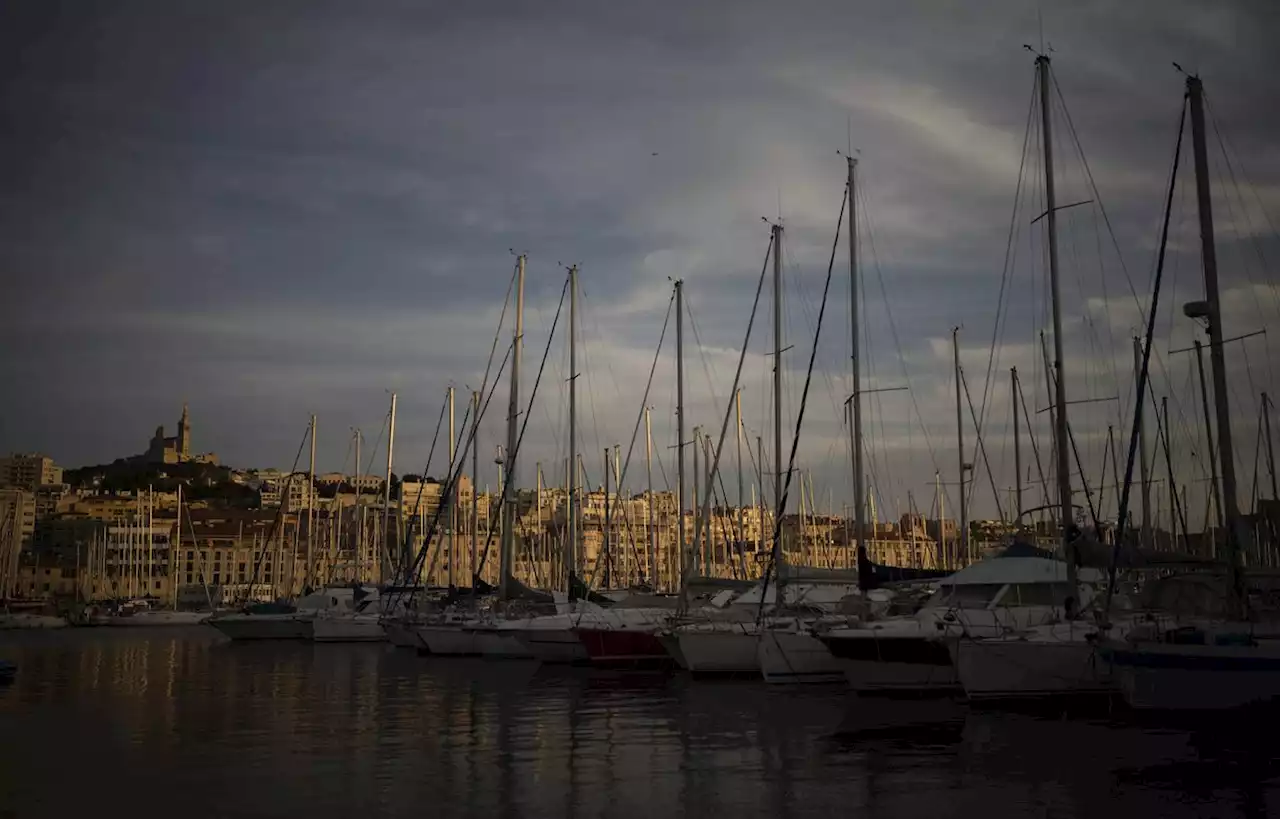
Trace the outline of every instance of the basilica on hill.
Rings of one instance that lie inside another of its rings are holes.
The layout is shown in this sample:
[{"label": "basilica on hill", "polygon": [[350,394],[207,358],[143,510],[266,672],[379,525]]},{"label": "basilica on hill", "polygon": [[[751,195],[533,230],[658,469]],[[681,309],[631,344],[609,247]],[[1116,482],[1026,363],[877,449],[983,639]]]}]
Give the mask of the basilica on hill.
[{"label": "basilica on hill", "polygon": [[145,453],[137,458],[143,462],[153,464],[201,463],[218,464],[216,453],[191,454],[191,428],[188,406],[184,403],[181,417],[178,423],[176,436],[166,437],[163,424],[157,428]]}]

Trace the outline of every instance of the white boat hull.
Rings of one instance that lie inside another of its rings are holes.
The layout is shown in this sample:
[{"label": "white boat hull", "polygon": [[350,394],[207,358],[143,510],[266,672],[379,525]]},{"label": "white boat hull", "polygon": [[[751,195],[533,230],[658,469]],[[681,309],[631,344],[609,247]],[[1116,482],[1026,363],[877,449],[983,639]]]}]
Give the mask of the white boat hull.
[{"label": "white boat hull", "polygon": [[671,652],[671,640],[679,647],[672,654],[683,668],[694,674],[758,674],[760,670],[758,652],[759,634],[742,630],[678,630],[672,634],[663,636],[663,643]]},{"label": "white boat hull", "polygon": [[524,646],[533,658],[547,664],[580,664],[588,661],[588,654],[577,634],[570,628],[531,628],[515,631],[517,638]]},{"label": "white boat hull", "polygon": [[417,628],[416,633],[421,643],[432,655],[443,656],[479,656],[481,652],[472,631],[463,629],[460,625],[444,624],[446,625],[424,625]]},{"label": "white boat hull", "polygon": [[68,624],[65,618],[52,616],[29,614],[0,614],[0,630],[35,630],[65,628]]},{"label": "white boat hull", "polygon": [[968,697],[973,700],[1020,699],[1076,695],[1101,695],[1116,691],[1107,661],[1100,657],[1093,644],[1083,640],[967,639],[950,640],[949,647],[958,678]]},{"label": "white boat hull", "polygon": [[165,611],[158,610],[123,616],[102,616],[94,620],[95,625],[99,625],[119,628],[135,628],[158,627],[192,626],[202,624],[210,618],[210,612]]},{"label": "white boat hull", "polygon": [[401,620],[392,619],[383,621],[382,626],[388,641],[393,645],[399,648],[419,648],[421,644],[416,633],[417,625]]},{"label": "white boat hull", "polygon": [[1151,643],[1136,646],[1114,643],[1103,652],[1109,656],[1118,686],[1127,703],[1135,709],[1192,711],[1232,709],[1280,699],[1280,645],[1244,646],[1188,645]]},{"label": "white boat hull", "polygon": [[498,659],[531,659],[533,655],[525,644],[518,639],[516,632],[512,629],[501,629],[495,626],[482,626],[474,629],[476,644],[482,656]]},{"label": "white boat hull", "polygon": [[274,640],[302,640],[309,639],[311,635],[310,622],[289,614],[253,615],[234,614],[221,617],[213,617],[206,622],[233,641]]},{"label": "white boat hull", "polygon": [[768,684],[844,684],[846,680],[842,666],[821,641],[809,634],[767,629],[758,643],[757,657],[762,674]]},{"label": "white boat hull", "polygon": [[360,642],[384,642],[387,636],[376,616],[372,617],[317,617],[312,622],[312,640],[317,643]]}]

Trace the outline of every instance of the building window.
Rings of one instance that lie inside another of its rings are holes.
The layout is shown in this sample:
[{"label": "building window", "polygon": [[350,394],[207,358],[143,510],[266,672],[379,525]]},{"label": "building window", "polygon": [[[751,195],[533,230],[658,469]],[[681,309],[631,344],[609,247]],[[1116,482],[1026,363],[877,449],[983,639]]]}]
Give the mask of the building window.
[{"label": "building window", "polygon": [[220,575],[217,571],[213,574],[212,581],[214,585],[219,584],[220,580]]},{"label": "building window", "polygon": [[192,573],[188,572],[186,575],[186,583],[188,584],[192,584],[193,582],[193,577]]},{"label": "building window", "polygon": [[241,576],[243,576],[246,570],[246,563],[241,561],[238,565],[238,570]]},{"label": "building window", "polygon": [[154,584],[154,588],[157,590],[161,590],[161,581],[157,580],[156,580]]}]

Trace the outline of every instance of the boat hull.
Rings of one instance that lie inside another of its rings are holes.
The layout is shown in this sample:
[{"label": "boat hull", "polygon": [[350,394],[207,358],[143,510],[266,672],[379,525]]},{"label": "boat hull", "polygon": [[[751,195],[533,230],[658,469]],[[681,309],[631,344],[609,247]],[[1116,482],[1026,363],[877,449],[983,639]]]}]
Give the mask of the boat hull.
[{"label": "boat hull", "polygon": [[53,616],[30,614],[15,614],[11,615],[0,615],[0,630],[37,630],[62,628],[67,627],[68,623],[65,618]]},{"label": "boat hull", "polygon": [[582,664],[589,661],[589,656],[584,645],[572,628],[529,628],[516,631],[517,638],[525,647],[533,658],[548,664]]},{"label": "boat hull", "polygon": [[1198,711],[1221,711],[1274,701],[1280,697],[1280,646],[1244,646],[1149,644],[1137,646],[1117,644],[1103,647],[1102,652],[1109,660],[1120,691],[1129,707],[1141,710]]},{"label": "boat hull", "polygon": [[209,612],[159,611],[147,612],[124,616],[106,616],[95,618],[94,625],[98,625],[117,628],[139,628],[192,626],[202,624],[210,618]]},{"label": "boat hull", "polygon": [[972,700],[1005,700],[1108,695],[1116,691],[1109,665],[1098,653],[1092,643],[1081,640],[965,639],[950,640],[949,647],[957,675],[966,694]]},{"label": "boat hull", "polygon": [[233,641],[292,640],[305,640],[310,638],[311,634],[310,622],[291,615],[229,615],[231,616],[210,618],[207,623]]},{"label": "boat hull", "polygon": [[425,625],[417,628],[416,633],[423,647],[433,655],[440,656],[480,656],[482,652],[478,644],[473,630],[465,629],[458,625]]},{"label": "boat hull", "polygon": [[960,691],[961,687],[946,646],[940,639],[921,636],[893,637],[866,636],[855,638],[820,638],[840,663],[849,686],[855,691],[865,693],[904,691]]},{"label": "boat hull", "polygon": [[388,641],[393,645],[399,648],[419,648],[421,644],[416,633],[416,625],[400,620],[384,620],[382,626]]},{"label": "boat hull", "polygon": [[811,634],[781,631],[766,631],[762,636],[757,648],[757,657],[764,680],[772,684],[846,684],[846,678],[842,665],[822,642]]},{"label": "boat hull", "polygon": [[335,617],[318,617],[312,623],[312,641],[320,643],[382,642],[386,640],[386,634],[377,619],[370,619]]},{"label": "boat hull", "polygon": [[575,631],[588,656],[591,665],[605,667],[670,667],[675,665],[675,660],[663,645],[655,630],[578,627]]},{"label": "boat hull", "polygon": [[758,647],[759,635],[741,630],[678,630],[661,638],[662,644],[682,668],[696,675],[759,675]]}]

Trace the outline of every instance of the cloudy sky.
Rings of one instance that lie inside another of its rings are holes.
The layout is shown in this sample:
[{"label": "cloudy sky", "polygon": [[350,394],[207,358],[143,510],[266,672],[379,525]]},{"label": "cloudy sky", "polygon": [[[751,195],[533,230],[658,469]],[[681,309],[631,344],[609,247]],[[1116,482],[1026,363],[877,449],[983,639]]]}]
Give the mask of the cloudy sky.
[{"label": "cloudy sky", "polygon": [[[318,469],[342,469],[355,426],[374,449],[392,391],[398,393],[396,472],[421,471],[447,386],[459,389],[458,418],[482,377],[516,252],[527,252],[525,400],[539,365],[569,263],[580,264],[580,443],[591,483],[599,482],[603,446],[629,443],[670,297],[670,278],[685,279],[688,421],[719,431],[769,234],[762,217],[784,221],[784,420],[789,448],[842,195],[847,146],[858,150],[865,388],[910,386],[866,397],[868,447],[881,518],[934,502],[933,478],[956,482],[951,330],[959,325],[964,375],[979,413],[1002,504],[1013,483],[1008,366],[1018,365],[1031,413],[1047,405],[1038,334],[1048,326],[1041,168],[1037,119],[1024,152],[1034,79],[1032,45],[1052,49],[1059,204],[1088,201],[1059,218],[1069,399],[1119,399],[1072,406],[1071,422],[1089,483],[1098,491],[1108,424],[1127,440],[1133,390],[1131,341],[1147,299],[1184,85],[1172,62],[1204,76],[1212,115],[1210,146],[1228,335],[1279,329],[1280,143],[1276,140],[1280,9],[1270,2],[1081,2],[501,3],[290,1],[61,3],[30,0],[0,10],[0,258],[5,296],[0,301],[0,450],[42,450],[71,467],[141,452],[156,424],[172,429],[184,400],[191,405],[196,445],[237,466],[290,466],[311,412],[319,416]],[[1200,335],[1179,308],[1202,293],[1189,163],[1176,190],[1167,287],[1159,310],[1155,394],[1171,396],[1175,471],[1202,519],[1205,458],[1191,356],[1168,353]],[[848,439],[840,407],[850,388],[847,248],[841,238],[799,455],[820,508],[849,505]],[[1280,340],[1258,335],[1228,349],[1242,502],[1252,495],[1260,390],[1279,387],[1271,354]],[[520,483],[532,484],[532,460],[562,481],[567,367],[562,321],[530,419]],[[744,425],[772,451],[769,287],[744,365]],[[658,477],[674,474],[674,330],[668,332],[650,397]],[[483,481],[505,420],[505,383],[482,422]],[[986,469],[978,469],[975,514],[996,514]],[[1042,493],[1026,446],[1028,507]],[[1048,458],[1047,413],[1033,420]],[[627,483],[642,483],[642,450]],[[736,497],[731,458],[724,481]]]}]

